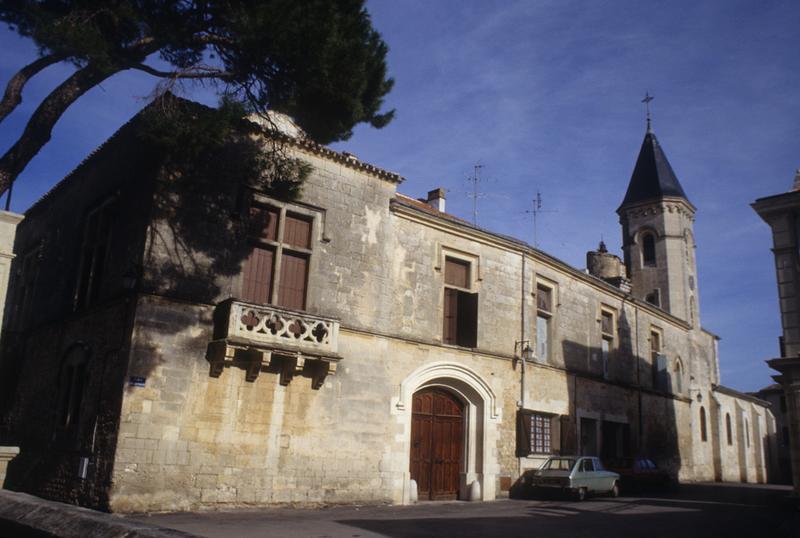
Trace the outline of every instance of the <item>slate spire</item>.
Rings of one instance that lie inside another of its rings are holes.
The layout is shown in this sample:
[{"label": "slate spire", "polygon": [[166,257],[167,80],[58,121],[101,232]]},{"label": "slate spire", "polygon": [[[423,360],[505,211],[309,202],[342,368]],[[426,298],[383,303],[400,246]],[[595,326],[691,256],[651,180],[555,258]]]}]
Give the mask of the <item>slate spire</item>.
[{"label": "slate spire", "polygon": [[688,202],[687,198],[658,141],[652,129],[648,117],[648,126],[632,176],[624,199],[620,208],[633,204],[650,200],[657,200],[666,197],[677,197],[682,198]]}]

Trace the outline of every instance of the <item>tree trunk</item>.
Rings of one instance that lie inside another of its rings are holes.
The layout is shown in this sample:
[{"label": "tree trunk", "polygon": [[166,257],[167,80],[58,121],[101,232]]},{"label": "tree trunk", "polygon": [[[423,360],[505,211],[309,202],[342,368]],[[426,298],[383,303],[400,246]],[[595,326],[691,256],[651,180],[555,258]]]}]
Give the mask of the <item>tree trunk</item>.
[{"label": "tree trunk", "polygon": [[9,81],[6,88],[5,93],[0,103],[0,123],[22,102],[22,91],[28,80],[47,67],[60,61],[63,57],[56,55],[48,55],[38,59],[19,70]]},{"label": "tree trunk", "polygon": [[45,98],[30,118],[22,135],[18,140],[0,159],[0,195],[4,193],[27,165],[50,139],[53,127],[68,107],[87,91],[107,78],[124,69],[120,68],[105,70],[99,70],[90,65],[77,71]]}]

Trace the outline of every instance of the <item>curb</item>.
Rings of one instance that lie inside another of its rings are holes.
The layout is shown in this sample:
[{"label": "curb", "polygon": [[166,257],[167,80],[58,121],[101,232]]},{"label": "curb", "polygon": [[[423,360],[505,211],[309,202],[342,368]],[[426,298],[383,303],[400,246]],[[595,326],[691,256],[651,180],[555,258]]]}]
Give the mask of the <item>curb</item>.
[{"label": "curb", "polygon": [[139,538],[191,538],[197,535],[130,520],[114,515],[71,505],[42,499],[28,494],[4,490],[0,490],[0,536],[19,538]]}]

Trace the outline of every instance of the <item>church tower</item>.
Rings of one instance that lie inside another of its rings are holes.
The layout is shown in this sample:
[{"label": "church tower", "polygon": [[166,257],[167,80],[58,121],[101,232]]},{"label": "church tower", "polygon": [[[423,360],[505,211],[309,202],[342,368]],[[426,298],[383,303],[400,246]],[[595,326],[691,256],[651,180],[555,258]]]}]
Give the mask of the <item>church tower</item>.
[{"label": "church tower", "polygon": [[688,200],[653,131],[648,117],[648,126],[624,200],[617,211],[622,227],[624,260],[634,296],[658,306],[695,327],[699,327],[699,313],[693,226],[695,208]]}]

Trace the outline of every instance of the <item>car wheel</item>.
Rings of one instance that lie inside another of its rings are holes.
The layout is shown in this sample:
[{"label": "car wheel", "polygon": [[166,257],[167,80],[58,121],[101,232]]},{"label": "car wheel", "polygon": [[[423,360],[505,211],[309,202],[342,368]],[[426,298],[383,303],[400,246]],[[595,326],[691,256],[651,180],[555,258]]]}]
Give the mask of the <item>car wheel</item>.
[{"label": "car wheel", "polygon": [[585,500],[587,496],[587,488],[583,487],[581,487],[576,491],[575,495],[575,499],[579,502],[581,502]]},{"label": "car wheel", "polygon": [[614,482],[614,483],[610,491],[610,495],[615,498],[619,497],[619,486],[618,482]]}]

